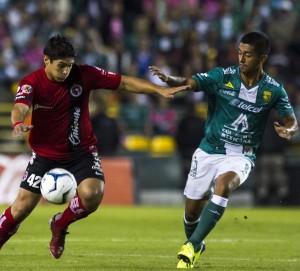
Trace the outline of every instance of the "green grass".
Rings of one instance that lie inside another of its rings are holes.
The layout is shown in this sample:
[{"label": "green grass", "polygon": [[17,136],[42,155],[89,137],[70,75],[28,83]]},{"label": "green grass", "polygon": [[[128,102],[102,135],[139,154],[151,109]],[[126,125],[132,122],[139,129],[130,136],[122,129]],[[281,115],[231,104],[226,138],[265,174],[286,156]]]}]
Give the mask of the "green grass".
[{"label": "green grass", "polygon": [[[176,255],[185,239],[182,222],[183,207],[120,207],[102,206],[92,215],[85,219],[72,224],[69,229],[70,233],[67,237],[65,252],[61,259],[56,260],[50,256],[48,249],[50,233],[47,221],[55,213],[62,210],[63,206],[45,205],[39,205],[21,226],[19,231],[2,249],[0,253],[0,270],[10,271],[17,270],[45,270],[49,271],[80,270],[88,271],[93,270],[142,270],[175,270],[177,262]],[[194,269],[215,271],[224,270],[230,271],[267,270],[293,271],[300,270],[300,214],[299,209],[284,208],[280,209],[251,209],[228,208],[220,222],[206,240],[207,246],[206,252],[201,256]],[[4,210],[5,206],[1,206],[0,213]]]}]

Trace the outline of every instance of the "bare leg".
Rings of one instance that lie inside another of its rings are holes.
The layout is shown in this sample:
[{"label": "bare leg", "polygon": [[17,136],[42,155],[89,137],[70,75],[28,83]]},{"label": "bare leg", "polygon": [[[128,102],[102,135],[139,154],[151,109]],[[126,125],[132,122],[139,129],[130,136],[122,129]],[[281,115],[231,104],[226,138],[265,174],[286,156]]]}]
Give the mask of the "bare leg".
[{"label": "bare leg", "polygon": [[18,229],[21,222],[29,215],[39,202],[41,195],[33,193],[22,188],[20,188],[19,192],[15,201],[12,206],[5,210],[0,217],[0,250],[4,244],[8,241],[10,237],[16,233]]},{"label": "bare leg", "polygon": [[39,202],[41,197],[41,195],[39,194],[33,193],[22,188],[20,188],[18,195],[11,207],[11,212],[13,217],[16,221],[20,223],[21,222],[32,212]]}]

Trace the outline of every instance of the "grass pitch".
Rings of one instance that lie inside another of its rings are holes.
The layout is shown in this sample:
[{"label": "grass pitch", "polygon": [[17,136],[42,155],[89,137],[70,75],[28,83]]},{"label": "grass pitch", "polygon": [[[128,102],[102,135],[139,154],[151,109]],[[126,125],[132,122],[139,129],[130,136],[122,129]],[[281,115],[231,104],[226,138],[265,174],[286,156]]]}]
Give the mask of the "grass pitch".
[{"label": "grass pitch", "polygon": [[[0,251],[0,270],[6,271],[37,270],[55,271],[76,270],[92,271],[100,270],[123,271],[146,270],[175,270],[177,263],[177,253],[185,240],[182,221],[183,207],[122,207],[102,206],[93,214],[87,218],[73,224],[68,228],[71,234],[67,235],[65,252],[61,259],[57,260],[51,257],[48,248],[50,234],[48,219],[58,212],[63,210],[64,206],[46,205],[39,205],[30,216],[22,224],[19,231]],[[293,271],[300,270],[300,212],[298,208],[291,209],[286,207],[280,209],[228,208],[223,217],[214,230],[206,239],[207,249],[195,265],[195,270],[211,271],[264,270]],[[0,206],[0,213],[4,210],[6,206]]]}]

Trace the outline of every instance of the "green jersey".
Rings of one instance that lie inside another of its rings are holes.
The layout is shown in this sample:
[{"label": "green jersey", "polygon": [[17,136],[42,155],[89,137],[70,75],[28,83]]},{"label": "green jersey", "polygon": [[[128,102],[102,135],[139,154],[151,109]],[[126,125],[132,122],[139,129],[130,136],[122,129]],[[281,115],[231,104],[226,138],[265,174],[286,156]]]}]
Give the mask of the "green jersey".
[{"label": "green jersey", "polygon": [[241,78],[239,67],[233,66],[226,68],[216,68],[206,73],[196,74],[192,76],[197,84],[197,91],[204,91],[208,97],[208,112],[205,130],[205,136],[201,142],[199,147],[206,152],[212,154],[245,154],[254,164],[256,157],[256,153],[262,139],[266,122],[267,122],[270,111],[276,109],[280,117],[288,116],[294,112],[291,106],[286,92],[282,85],[275,81],[272,77],[265,73],[262,78],[256,85],[249,87]]}]

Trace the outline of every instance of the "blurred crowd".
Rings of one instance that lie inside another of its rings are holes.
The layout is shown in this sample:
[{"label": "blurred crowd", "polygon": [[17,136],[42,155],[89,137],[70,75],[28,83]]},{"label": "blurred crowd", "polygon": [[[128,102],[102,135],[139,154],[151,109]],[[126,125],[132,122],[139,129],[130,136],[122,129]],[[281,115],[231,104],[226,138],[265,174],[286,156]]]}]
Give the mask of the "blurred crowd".
[{"label": "blurred crowd", "polygon": [[[62,34],[71,40],[78,52],[77,62],[93,65],[118,73],[144,78],[158,84],[163,84],[148,72],[148,65],[154,65],[173,75],[187,76],[212,69],[217,66],[237,65],[237,47],[240,37],[245,33],[251,31],[264,31],[271,39],[271,53],[264,69],[285,87],[300,120],[300,39],[297,32],[300,27],[300,1],[294,0],[112,0],[0,0],[0,102],[13,102],[18,83],[21,78],[43,65],[43,48],[48,38],[56,34]],[[93,123],[97,136],[101,137],[101,150],[110,153],[118,147],[123,136],[131,134],[140,134],[150,137],[157,135],[167,135],[176,139],[179,149],[187,158],[187,171],[191,153],[199,141],[205,120],[206,107],[205,98],[202,93],[179,94],[171,101],[154,96],[128,94],[103,90],[94,92],[90,105]],[[280,153],[285,142],[279,142],[274,134],[263,143],[262,153],[274,155]],[[272,122],[267,128],[266,135],[273,131]],[[267,188],[259,192],[263,201]],[[286,187],[283,185],[281,198],[286,195]],[[300,145],[299,136],[291,144]],[[199,125],[199,134],[194,133],[196,125]],[[282,177],[282,183],[286,183],[287,177]]]},{"label": "blurred crowd", "polygon": [[[159,80],[149,74],[148,65],[155,65],[174,75],[189,76],[195,73],[203,72],[218,66],[229,66],[237,63],[237,44],[241,35],[249,31],[257,30],[267,33],[271,40],[272,50],[265,70],[284,84],[294,106],[300,112],[300,38],[296,33],[300,26],[300,2],[293,0],[230,0],[224,1],[212,0],[44,0],[0,0],[0,101],[12,101],[19,80],[27,74],[43,65],[43,47],[48,38],[58,33],[68,37],[79,52],[77,62],[98,66],[117,73],[141,77],[160,84]],[[177,125],[184,112],[184,106],[189,102],[194,102],[196,106],[195,113],[204,118],[205,112],[204,98],[202,93],[183,95],[179,95],[170,102],[157,97],[98,91],[92,98],[91,109],[97,115],[97,107],[92,104],[105,103],[106,115],[116,119],[123,133],[139,133],[148,135],[159,134],[175,135]]]}]

